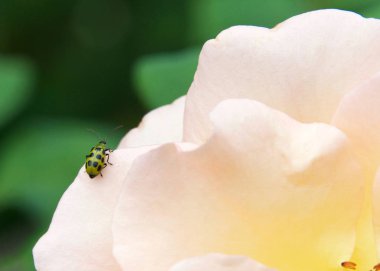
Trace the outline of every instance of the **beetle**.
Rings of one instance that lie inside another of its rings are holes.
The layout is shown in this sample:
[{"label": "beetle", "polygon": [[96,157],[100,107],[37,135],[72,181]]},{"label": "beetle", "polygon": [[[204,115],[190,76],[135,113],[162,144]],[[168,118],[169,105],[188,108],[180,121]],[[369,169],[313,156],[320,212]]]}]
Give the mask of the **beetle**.
[{"label": "beetle", "polygon": [[[98,144],[91,148],[90,152],[86,157],[86,161],[85,165],[86,171],[90,178],[94,178],[100,174],[103,178],[103,176],[101,172],[108,164],[112,165],[112,164],[109,160],[109,155],[112,151],[111,149],[107,148],[106,144],[107,144],[105,140],[101,140]],[[104,160],[107,159],[106,161]]]}]

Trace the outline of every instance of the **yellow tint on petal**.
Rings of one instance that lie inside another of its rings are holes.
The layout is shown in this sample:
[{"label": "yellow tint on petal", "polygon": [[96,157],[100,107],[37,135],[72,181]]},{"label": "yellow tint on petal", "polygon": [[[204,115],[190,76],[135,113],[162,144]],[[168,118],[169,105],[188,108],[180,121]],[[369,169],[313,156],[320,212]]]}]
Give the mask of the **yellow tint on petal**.
[{"label": "yellow tint on petal", "polygon": [[195,77],[187,96],[184,129],[184,140],[198,143],[204,141],[212,134],[212,124],[207,116],[220,101],[231,98],[246,98],[256,100],[281,111],[302,122],[325,122],[329,123],[343,95],[344,95],[380,70],[380,20],[363,18],[355,13],[338,10],[318,10],[293,17],[273,29],[250,26],[236,26],[222,32],[214,39],[207,42],[202,49]]},{"label": "yellow tint on petal", "polygon": [[140,157],[136,160],[127,177],[114,215],[113,230],[115,257],[124,270],[155,271],[166,271],[177,262],[186,258],[215,252],[247,256],[281,271],[332,271],[341,270],[340,264],[352,256],[355,240],[355,229],[362,204],[364,184],[359,165],[352,156],[345,135],[334,127],[324,124],[302,124],[281,113],[252,100],[227,100],[218,105],[211,115],[214,127],[213,134],[207,142],[198,148],[186,151],[179,145],[169,144]]},{"label": "yellow tint on petal", "polygon": [[380,255],[376,255],[373,250],[368,249],[376,246],[376,242],[375,237],[380,235],[379,229],[373,226],[373,219],[376,223],[377,217],[373,218],[374,207],[376,214],[377,206],[376,194],[373,190],[376,172],[380,163],[380,86],[380,72],[373,77],[344,96],[338,108],[332,121],[333,124],[344,132],[348,137],[359,160],[365,169],[366,183],[366,197],[365,202],[357,230],[357,242],[353,260],[359,262],[368,267],[373,267],[374,263],[380,259]]},{"label": "yellow tint on petal", "polygon": [[373,203],[373,218],[376,242],[377,254],[379,260],[380,258],[380,169],[378,169],[375,180],[372,193],[373,199],[372,197]]},{"label": "yellow tint on petal", "polygon": [[183,260],[173,266],[169,271],[276,271],[273,269],[271,269],[246,257],[240,256],[231,255],[215,254],[208,254],[210,255],[196,257]]}]

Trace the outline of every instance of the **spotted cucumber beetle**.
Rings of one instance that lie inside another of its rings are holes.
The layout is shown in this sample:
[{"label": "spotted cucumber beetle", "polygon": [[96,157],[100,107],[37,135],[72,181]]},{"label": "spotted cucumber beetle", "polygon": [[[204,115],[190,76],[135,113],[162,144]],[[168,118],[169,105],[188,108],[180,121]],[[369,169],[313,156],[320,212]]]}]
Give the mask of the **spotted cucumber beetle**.
[{"label": "spotted cucumber beetle", "polygon": [[[109,155],[112,151],[114,151],[109,148],[107,148],[106,144],[107,144],[105,139],[101,139],[98,144],[91,148],[90,152],[86,157],[85,163],[86,173],[90,176],[88,177],[93,178],[99,175],[99,174],[103,177],[102,173],[101,172],[108,164],[113,165],[109,160]],[[121,125],[117,127],[112,131],[115,131],[120,128],[124,126]],[[88,130],[98,135],[94,130],[90,129],[88,129]]]},{"label": "spotted cucumber beetle", "polygon": [[[98,144],[93,147],[88,155],[86,155],[86,163],[85,165],[86,171],[90,178],[93,178],[100,174],[102,176],[103,176],[101,172],[108,164],[112,165],[113,164],[109,162],[109,155],[112,150],[106,147],[106,142],[105,140],[101,140]],[[105,161],[105,158],[107,158],[107,161]]]}]

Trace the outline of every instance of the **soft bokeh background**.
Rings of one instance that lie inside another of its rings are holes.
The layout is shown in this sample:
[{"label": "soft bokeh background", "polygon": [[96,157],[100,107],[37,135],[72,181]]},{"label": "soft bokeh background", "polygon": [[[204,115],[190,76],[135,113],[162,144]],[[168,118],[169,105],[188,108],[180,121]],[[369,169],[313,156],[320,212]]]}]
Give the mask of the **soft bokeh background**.
[{"label": "soft bokeh background", "polygon": [[0,271],[15,271],[34,270],[31,250],[34,244],[47,229],[56,206],[62,194],[72,181],[83,164],[85,155],[98,140],[97,136],[89,132],[87,128],[97,130],[103,137],[120,124],[125,126],[110,136],[110,146],[115,147],[123,134],[138,123],[144,113],[153,108],[170,102],[187,91],[193,76],[202,44],[227,27],[238,24],[249,24],[270,27],[295,14],[322,8],[338,8],[355,11],[366,16],[380,17],[380,0],[370,0],[188,0],[184,1],[172,0],[42,0],[38,1],[22,0],[0,0],[0,137],[1,141],[0,166]]}]

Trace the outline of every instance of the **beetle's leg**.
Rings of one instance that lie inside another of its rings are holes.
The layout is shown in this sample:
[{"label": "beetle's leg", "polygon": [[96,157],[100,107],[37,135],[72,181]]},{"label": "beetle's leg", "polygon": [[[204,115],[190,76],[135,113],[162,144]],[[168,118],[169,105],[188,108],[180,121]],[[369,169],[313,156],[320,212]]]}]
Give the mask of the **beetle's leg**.
[{"label": "beetle's leg", "polygon": [[107,163],[111,165],[114,165],[110,162],[109,161],[109,154],[106,154],[107,158]]},{"label": "beetle's leg", "polygon": [[105,163],[104,162],[103,169],[106,167],[107,167],[107,165],[109,164]]},{"label": "beetle's leg", "polygon": [[103,176],[101,172],[99,172],[101,176],[102,178]]}]

